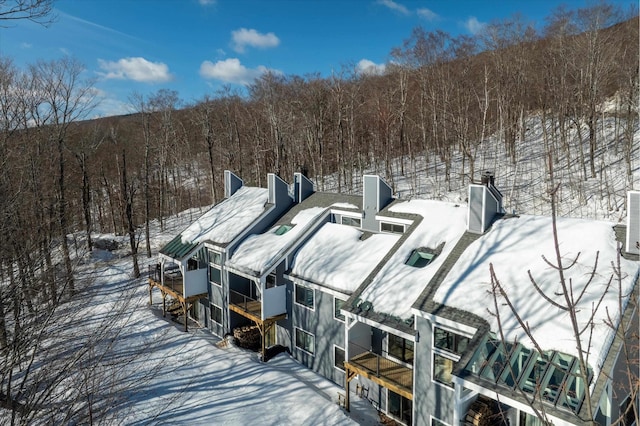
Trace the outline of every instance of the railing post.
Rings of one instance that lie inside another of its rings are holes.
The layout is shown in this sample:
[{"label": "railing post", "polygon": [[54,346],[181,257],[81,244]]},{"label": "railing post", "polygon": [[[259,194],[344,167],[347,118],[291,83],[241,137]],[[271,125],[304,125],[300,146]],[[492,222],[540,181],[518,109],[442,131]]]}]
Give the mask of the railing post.
[{"label": "railing post", "polygon": [[377,355],[376,353],[376,359],[377,363],[376,374],[379,378],[380,375],[380,355]]}]

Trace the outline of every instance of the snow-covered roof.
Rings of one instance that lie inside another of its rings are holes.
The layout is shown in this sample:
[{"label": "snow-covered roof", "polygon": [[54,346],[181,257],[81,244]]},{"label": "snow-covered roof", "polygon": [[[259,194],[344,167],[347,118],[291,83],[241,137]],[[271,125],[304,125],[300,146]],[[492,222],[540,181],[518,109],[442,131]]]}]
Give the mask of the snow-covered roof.
[{"label": "snow-covered roof", "polygon": [[[407,213],[421,216],[422,220],[385,264],[359,296],[362,301],[368,301],[372,303],[374,311],[392,315],[404,320],[412,317],[411,306],[429,282],[465,231],[467,212],[466,206],[445,202],[429,200],[413,200],[405,202],[400,202],[390,207],[389,211],[396,213]],[[420,248],[438,249],[444,243],[442,250],[426,267],[415,267],[406,264],[413,251]]]},{"label": "snow-covered roof", "polygon": [[231,196],[217,204],[204,214],[181,233],[182,243],[198,243],[208,241],[220,244],[225,244],[230,242],[261,215],[265,210],[265,206],[268,200],[268,192],[267,188],[249,187],[241,187]]},{"label": "snow-covered roof", "polygon": [[347,293],[355,291],[398,240],[401,236],[393,234],[373,234],[362,240],[363,231],[350,226],[332,223],[326,223],[300,248],[296,255],[292,266],[291,275]]},{"label": "snow-covered roof", "polygon": [[313,222],[327,210],[321,207],[313,207],[299,211],[291,221],[292,228],[281,234],[282,226],[288,225],[279,224],[273,227],[265,233],[251,235],[244,240],[234,253],[232,257],[227,264],[228,267],[233,268],[256,275],[262,274],[268,266],[272,266],[273,262],[283,255],[287,248],[301,236],[308,227]]},{"label": "snow-covered roof", "polygon": [[[529,325],[534,337],[543,350],[555,350],[577,356],[576,343],[568,313],[554,306],[538,294],[530,280],[528,270],[545,294],[559,304],[566,305],[561,289],[558,271],[544,260],[542,255],[552,264],[557,264],[550,217],[521,216],[497,221],[490,230],[465,250],[435,293],[434,301],[472,313],[486,319],[493,331],[498,331],[498,319],[487,311],[495,311],[491,288],[490,265],[493,265],[496,276],[522,320]],[[567,284],[572,286],[574,298],[580,295],[588,281],[598,254],[596,275],[578,304],[577,314],[581,328],[587,324],[593,308],[600,298],[613,274],[612,264],[617,262],[617,243],[612,223],[580,219],[558,218],[557,224],[563,267],[569,266],[579,253],[576,265],[564,271]],[[583,335],[583,348],[589,348],[591,366],[597,370],[604,360],[614,332],[605,324],[607,313],[616,321],[620,316],[618,283],[614,281],[595,315],[593,332]],[[503,299],[498,300],[500,319],[507,340],[518,340],[528,347],[534,348]],[[637,277],[639,264],[621,257],[622,294],[628,296]]]}]

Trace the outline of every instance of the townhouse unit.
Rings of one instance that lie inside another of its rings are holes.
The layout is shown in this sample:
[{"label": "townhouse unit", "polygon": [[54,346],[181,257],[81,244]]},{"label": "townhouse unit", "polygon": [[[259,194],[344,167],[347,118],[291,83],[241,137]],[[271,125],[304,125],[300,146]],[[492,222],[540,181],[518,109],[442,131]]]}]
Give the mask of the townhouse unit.
[{"label": "townhouse unit", "polygon": [[[341,402],[348,411],[353,393],[369,400],[377,409],[401,423],[423,425],[494,424],[542,425],[540,417],[557,425],[586,423],[589,419],[606,426],[621,417],[630,426],[638,403],[638,358],[629,355],[638,348],[637,282],[639,270],[640,192],[629,192],[627,226],[588,220],[503,214],[502,197],[490,174],[482,175],[481,184],[470,184],[467,204],[437,201],[395,199],[389,186],[378,176],[364,175],[362,196],[314,192],[313,183],[297,172],[291,185],[270,173],[267,189],[245,187],[241,179],[227,171],[225,175],[225,198],[162,248],[156,274],[150,278],[150,289],[159,288],[164,300],[169,296],[220,338],[240,326],[252,325],[260,331],[262,357],[265,361],[267,348],[276,344],[287,348],[296,360],[345,388]],[[554,245],[554,231],[558,235],[559,252]]]}]

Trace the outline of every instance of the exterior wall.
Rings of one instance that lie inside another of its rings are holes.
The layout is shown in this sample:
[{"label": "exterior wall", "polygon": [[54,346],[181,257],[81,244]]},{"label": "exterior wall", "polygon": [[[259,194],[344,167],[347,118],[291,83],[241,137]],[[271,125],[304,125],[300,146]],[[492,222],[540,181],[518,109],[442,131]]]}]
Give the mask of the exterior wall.
[{"label": "exterior wall", "polygon": [[[292,305],[292,326],[294,327],[291,331],[292,341],[292,356],[304,365],[340,385],[344,384],[344,372],[334,367],[334,345],[344,349],[345,347],[344,341],[345,337],[344,322],[334,319],[334,296],[315,289],[314,294],[314,310],[294,303]],[[313,356],[295,346],[295,331],[296,327],[315,335],[315,350]],[[293,295],[295,301],[295,292]]]},{"label": "exterior wall", "polygon": [[450,425],[454,424],[455,394],[453,389],[432,380],[432,323],[426,319],[416,316],[416,328],[419,333],[420,341],[416,344],[414,358],[414,367],[413,424],[418,425],[429,425],[432,416]]}]

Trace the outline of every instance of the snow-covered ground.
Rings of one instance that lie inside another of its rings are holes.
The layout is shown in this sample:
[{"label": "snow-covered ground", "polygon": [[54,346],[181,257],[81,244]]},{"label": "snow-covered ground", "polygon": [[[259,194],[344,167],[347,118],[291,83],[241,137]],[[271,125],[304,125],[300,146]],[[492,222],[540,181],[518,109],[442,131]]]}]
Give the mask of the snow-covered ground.
[{"label": "snow-covered ground", "polygon": [[[126,400],[117,404],[117,411],[108,413],[111,422],[130,425],[156,424],[295,425],[329,424],[334,425],[378,425],[378,414],[371,404],[352,393],[351,413],[346,413],[338,404],[338,392],[343,392],[341,387],[327,380],[294,361],[288,354],[281,354],[265,363],[259,361],[258,354],[234,346],[218,347],[219,339],[195,323],[190,323],[189,331],[184,333],[182,325],[162,316],[162,300],[159,291],[153,291],[153,305],[149,306],[149,294],[146,279],[133,279],[130,275],[132,265],[125,241],[121,239],[121,249],[112,253],[96,250],[86,258],[82,273],[95,275],[92,303],[86,306],[84,316],[87,327],[97,326],[105,316],[110,317],[115,335],[109,354],[110,359],[120,361],[117,380]],[[165,232],[153,231],[154,252],[193,220],[199,212],[191,211],[167,220]],[[102,234],[99,238],[116,238]]]}]

